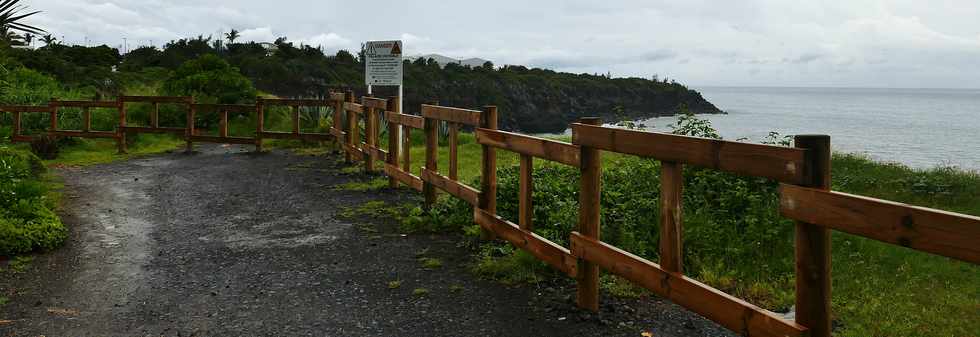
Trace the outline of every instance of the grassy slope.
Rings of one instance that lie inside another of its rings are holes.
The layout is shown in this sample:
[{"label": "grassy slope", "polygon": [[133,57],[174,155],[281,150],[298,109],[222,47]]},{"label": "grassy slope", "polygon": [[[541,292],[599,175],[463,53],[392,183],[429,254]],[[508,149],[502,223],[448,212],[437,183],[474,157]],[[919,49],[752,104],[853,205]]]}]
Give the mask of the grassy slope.
[{"label": "grassy slope", "polygon": [[[833,247],[833,305],[837,319],[845,326],[840,336],[970,336],[980,329],[980,320],[976,319],[980,305],[980,267],[843,233],[835,233]],[[834,190],[980,216],[980,175],[950,169],[914,170],[898,164],[879,163],[859,156],[836,154],[833,159]],[[481,149],[470,134],[461,134],[459,141],[460,180],[471,181],[479,176]],[[782,297],[777,299],[762,299],[777,308],[792,304],[792,281],[768,285],[780,289],[770,296]],[[412,163],[413,171],[424,164],[424,142],[417,132],[413,134]],[[498,166],[518,165],[515,153],[498,150]],[[448,173],[448,148],[441,142],[439,157],[440,172]],[[604,153],[603,160],[607,167],[621,155]],[[759,294],[738,293],[739,296],[751,297]],[[710,283],[716,280],[701,279]]]}]

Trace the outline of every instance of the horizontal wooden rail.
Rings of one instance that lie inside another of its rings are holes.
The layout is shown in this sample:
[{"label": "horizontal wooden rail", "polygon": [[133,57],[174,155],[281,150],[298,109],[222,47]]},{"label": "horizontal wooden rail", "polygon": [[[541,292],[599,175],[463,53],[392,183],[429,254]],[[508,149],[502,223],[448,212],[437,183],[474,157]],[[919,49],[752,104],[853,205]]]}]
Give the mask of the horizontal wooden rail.
[{"label": "horizontal wooden rail", "polygon": [[125,126],[119,128],[125,132],[136,133],[144,133],[167,134],[176,134],[181,135],[187,132],[187,128],[171,127],[142,127]]},{"label": "horizontal wooden rail", "polygon": [[328,100],[306,99],[282,99],[262,98],[257,100],[258,103],[268,106],[317,106],[328,107],[335,103]]},{"label": "horizontal wooden rail", "polygon": [[52,111],[52,107],[48,106],[37,106],[15,105],[8,105],[4,106],[0,106],[0,111],[5,112],[20,112],[35,113],[33,112],[42,113],[49,113]]},{"label": "horizontal wooden rail", "polygon": [[421,178],[401,170],[397,166],[390,164],[386,163],[384,169],[386,174],[395,178],[399,181],[407,185],[416,190],[421,191],[423,187],[423,182]]},{"label": "horizontal wooden rail", "polygon": [[398,112],[385,111],[385,117],[387,121],[406,126],[417,129],[424,129],[424,118],[419,116],[397,113]]},{"label": "horizontal wooden rail", "polygon": [[231,137],[211,136],[196,135],[188,137],[188,139],[193,142],[203,142],[225,144],[235,144],[250,145],[255,144],[256,140],[255,138],[243,137]]},{"label": "horizontal wooden rail", "polygon": [[265,131],[258,133],[262,138],[281,139],[295,139],[309,141],[331,141],[337,138],[333,135],[328,134],[310,133],[302,133],[282,132]]},{"label": "horizontal wooden rail", "polygon": [[68,137],[93,138],[109,138],[114,139],[119,137],[118,133],[113,131],[93,131],[71,130],[58,130],[53,132],[49,132],[49,134],[57,136]]},{"label": "horizontal wooden rail", "polygon": [[387,106],[387,100],[379,98],[369,97],[362,97],[362,106],[366,107],[378,109],[385,109]]},{"label": "horizontal wooden rail", "polygon": [[484,210],[474,207],[474,221],[483,228],[510,242],[517,247],[525,250],[554,268],[573,278],[577,276],[577,260],[568,250],[530,231],[520,229],[518,225],[514,224]]},{"label": "horizontal wooden rail", "polygon": [[350,102],[344,102],[343,106],[344,110],[361,114],[363,114],[365,110],[365,107],[361,104]]},{"label": "horizontal wooden rail", "polygon": [[604,243],[586,237],[573,231],[570,242],[572,255],[597,264],[610,272],[630,280],[659,295],[668,299],[744,336],[767,336],[774,337],[797,336],[807,336],[807,329],[797,323],[784,320],[778,315],[703,284],[680,273],[671,273],[663,270],[659,265]]},{"label": "horizontal wooden rail", "polygon": [[580,148],[575,145],[563,142],[508,132],[478,128],[475,133],[477,142],[484,145],[488,145],[522,154],[557,162],[575,167],[580,167]]},{"label": "horizontal wooden rail", "polygon": [[780,188],[781,214],[785,217],[881,241],[980,265],[980,217],[971,216],[839,192],[825,191],[799,186],[783,184]]},{"label": "horizontal wooden rail", "polygon": [[449,122],[459,123],[471,126],[479,126],[481,119],[481,111],[451,107],[438,106],[434,105],[428,105],[422,104],[421,115],[426,118],[431,118]]},{"label": "horizontal wooden rail", "polygon": [[345,93],[343,92],[332,92],[328,95],[330,95],[329,99],[333,101],[344,101],[345,99]]},{"label": "horizontal wooden rail", "polygon": [[255,112],[257,108],[254,104],[247,105],[243,104],[215,104],[195,103],[191,105],[198,110],[195,112],[218,112],[222,111],[235,112]]},{"label": "horizontal wooden rail", "polygon": [[676,162],[752,176],[764,177],[781,182],[799,184],[804,182],[808,173],[805,166],[806,149],[793,148],[700,138],[653,132],[637,131],[575,123],[571,125],[573,134],[573,143],[610,151],[647,157],[665,161]]},{"label": "horizontal wooden rail", "polygon": [[120,101],[91,101],[57,100],[53,100],[49,102],[49,106],[56,107],[74,107],[97,108],[120,108]]},{"label": "horizontal wooden rail", "polygon": [[188,104],[192,103],[192,97],[188,96],[119,96],[118,101],[125,103],[175,103]]},{"label": "horizontal wooden rail", "polygon": [[434,171],[423,168],[421,173],[421,177],[424,182],[428,182],[436,187],[473,205],[476,206],[478,202],[480,192],[474,188],[453,180]]}]

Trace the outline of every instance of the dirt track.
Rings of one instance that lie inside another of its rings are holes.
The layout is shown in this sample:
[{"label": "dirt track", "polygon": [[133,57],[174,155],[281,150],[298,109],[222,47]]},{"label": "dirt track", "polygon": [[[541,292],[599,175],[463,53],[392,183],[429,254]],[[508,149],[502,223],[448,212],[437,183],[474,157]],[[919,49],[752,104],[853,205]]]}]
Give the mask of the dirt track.
[{"label": "dirt track", "polygon": [[[84,168],[60,170],[66,185],[63,219],[73,232],[65,248],[39,256],[25,273],[0,272],[0,292],[11,300],[0,308],[0,328],[0,335],[29,336],[605,336],[637,336],[648,330],[655,336],[726,336],[731,334],[709,322],[660,299],[620,300],[605,296],[601,315],[590,315],[576,310],[571,300],[574,289],[564,282],[512,288],[479,279],[467,271],[472,251],[458,246],[458,235],[400,235],[393,220],[380,217],[353,223],[339,214],[368,201],[381,200],[391,205],[418,201],[418,195],[410,190],[337,191],[335,185],[371,179],[363,174],[343,174],[336,155],[298,156],[279,151],[254,156],[237,147],[202,146],[202,153],[188,155],[177,153]],[[427,270],[416,259],[420,251],[444,261],[442,268]],[[412,295],[416,287],[430,290],[426,296]],[[397,289],[387,287],[391,280],[403,281]]]}]

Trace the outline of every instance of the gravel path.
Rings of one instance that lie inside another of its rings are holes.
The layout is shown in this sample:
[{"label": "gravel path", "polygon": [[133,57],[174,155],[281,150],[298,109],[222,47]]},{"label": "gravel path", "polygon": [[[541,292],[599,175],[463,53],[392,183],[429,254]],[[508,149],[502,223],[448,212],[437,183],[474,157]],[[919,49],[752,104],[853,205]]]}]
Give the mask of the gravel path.
[{"label": "gravel path", "polygon": [[[566,280],[512,288],[478,278],[466,270],[473,258],[458,235],[402,235],[392,219],[380,216],[353,222],[340,214],[370,201],[383,201],[389,205],[419,202],[418,194],[408,190],[336,191],[338,184],[372,179],[360,173],[345,173],[337,155],[301,156],[278,151],[259,155],[245,153],[244,147],[202,146],[199,154],[174,153],[84,168],[60,170],[65,182],[63,221],[72,228],[68,244],[55,252],[39,255],[25,272],[0,271],[0,294],[11,300],[0,306],[0,336],[513,336],[640,336],[644,331],[656,336],[728,336],[732,333],[659,298],[614,299],[606,294],[601,314],[592,315],[576,310],[572,302],[574,290]],[[429,271],[416,260],[418,252],[443,260],[443,267]],[[417,287],[430,290],[426,296],[412,294]],[[388,281],[401,280],[401,286],[390,290]]]}]

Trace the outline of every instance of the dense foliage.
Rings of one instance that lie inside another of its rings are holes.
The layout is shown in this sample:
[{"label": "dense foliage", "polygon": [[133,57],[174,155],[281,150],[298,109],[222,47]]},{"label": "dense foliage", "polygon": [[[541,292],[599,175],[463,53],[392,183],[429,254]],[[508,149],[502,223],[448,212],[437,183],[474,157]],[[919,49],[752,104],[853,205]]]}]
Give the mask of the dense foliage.
[{"label": "dense foliage", "polygon": [[[418,59],[412,62],[405,61],[405,105],[407,111],[416,111],[421,103],[438,102],[444,105],[478,108],[483,105],[498,105],[501,128],[532,132],[563,132],[569,123],[580,117],[596,115],[609,119],[674,114],[685,106],[696,113],[716,113],[721,112],[697,93],[676,82],[658,81],[636,78],[612,78],[602,75],[561,73],[549,70],[519,66],[496,67],[490,63],[477,67],[450,64],[441,66],[433,60]],[[117,50],[104,46],[96,47],[66,46],[56,43],[33,50],[11,50],[12,56],[28,67],[52,76],[64,84],[74,88],[86,87],[100,98],[116,95],[131,83],[145,78],[147,72],[160,76],[169,76],[166,70],[179,72],[183,64],[206,55],[214,55],[236,68],[252,82],[257,89],[282,97],[323,98],[329,89],[354,89],[358,95],[363,94],[363,64],[360,57],[342,50],[333,55],[325,55],[321,49],[305,45],[297,45],[280,38],[275,44],[243,43],[224,44],[207,36],[172,41],[160,49],[153,47],[138,48],[125,55],[120,55]],[[396,95],[394,88],[377,88],[375,93],[380,96]]]},{"label": "dense foliage", "polygon": [[38,158],[29,152],[17,150],[7,147],[0,147],[0,256],[11,256],[16,254],[27,253],[37,249],[51,249],[58,246],[66,237],[66,230],[57,215],[53,212],[54,202],[48,198],[48,186],[40,179],[46,168]]},{"label": "dense foliage", "polygon": [[212,103],[231,104],[248,103],[253,102],[256,96],[256,91],[249,79],[243,76],[237,69],[215,55],[207,54],[196,59],[185,62],[177,69],[173,76],[163,83],[164,94],[175,96],[193,96],[198,103]]}]

